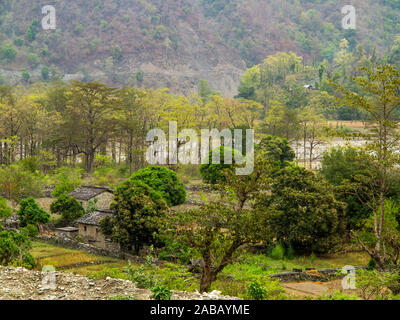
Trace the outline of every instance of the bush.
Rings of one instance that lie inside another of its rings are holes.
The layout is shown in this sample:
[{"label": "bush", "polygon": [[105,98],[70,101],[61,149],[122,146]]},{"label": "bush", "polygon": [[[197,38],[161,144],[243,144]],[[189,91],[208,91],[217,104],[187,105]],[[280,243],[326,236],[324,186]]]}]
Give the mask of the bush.
[{"label": "bush", "polygon": [[157,286],[151,289],[152,293],[153,293],[151,297],[155,300],[170,300],[172,295],[172,293],[169,289],[164,286]]},{"label": "bush", "polygon": [[56,182],[56,186],[52,193],[52,196],[57,197],[63,194],[69,193],[82,185],[82,168],[78,168],[60,167],[57,171],[55,178]]},{"label": "bush", "polygon": [[22,227],[26,226],[30,224],[36,225],[39,224],[45,224],[49,222],[50,218],[50,214],[45,211],[41,208],[39,206],[33,198],[30,197],[20,202],[20,207],[17,213]]},{"label": "bush", "polygon": [[9,206],[8,205],[6,199],[2,197],[0,197],[0,219],[2,219],[7,218],[11,216],[13,212],[12,208]]},{"label": "bush", "polygon": [[148,289],[152,288],[156,286],[158,281],[155,277],[155,273],[153,272],[150,273],[146,272],[143,266],[140,266],[139,269],[135,270],[133,269],[131,264],[129,260],[128,267],[126,268],[126,272],[129,280],[135,283],[137,287],[142,289],[146,288]]},{"label": "bush", "polygon": [[[227,170],[233,170],[235,163],[235,154],[237,158],[243,155],[237,150],[221,146],[219,149],[220,163],[218,164],[213,164],[213,154],[218,154],[218,149],[211,150],[209,153],[209,163],[200,165],[199,170],[203,180],[206,183],[212,184],[216,184],[220,182],[225,182],[226,180],[224,172]],[[231,164],[225,164],[225,152],[232,152],[232,159]]]},{"label": "bush", "polygon": [[253,282],[248,286],[247,293],[248,297],[253,300],[264,300],[267,294],[267,290],[258,282]]},{"label": "bush", "polygon": [[63,194],[58,197],[55,201],[51,203],[50,209],[53,214],[61,214],[61,221],[66,223],[71,222],[83,216],[85,212],[82,206],[75,198]]},{"label": "bush", "polygon": [[272,249],[269,254],[270,257],[275,260],[283,260],[285,256],[285,249],[281,243],[277,243]]},{"label": "bush", "polygon": [[37,226],[32,224],[28,224],[27,226],[21,229],[21,231],[25,232],[28,236],[29,238],[34,239],[38,234],[38,230]]},{"label": "bush", "polygon": [[169,206],[175,206],[184,203],[186,199],[186,191],[184,186],[182,182],[178,178],[175,172],[164,167],[156,166],[151,166],[144,169],[139,170],[132,175],[130,179],[133,180],[137,180],[141,181],[149,186],[156,191],[160,193]]}]

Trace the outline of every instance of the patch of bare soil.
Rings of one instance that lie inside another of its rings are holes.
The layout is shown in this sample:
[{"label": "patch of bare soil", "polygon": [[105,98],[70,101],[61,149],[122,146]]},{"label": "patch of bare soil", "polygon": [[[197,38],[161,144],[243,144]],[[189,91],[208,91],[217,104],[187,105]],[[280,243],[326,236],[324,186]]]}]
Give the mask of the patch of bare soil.
[{"label": "patch of bare soil", "polygon": [[[33,271],[22,268],[4,267],[0,267],[0,300],[107,300],[118,295],[131,296],[139,300],[150,300],[152,294],[150,290],[137,288],[134,283],[126,280],[109,278],[106,279],[96,280],[70,273],[55,272],[55,287],[48,288],[51,282],[45,281],[50,274],[43,273],[39,271]],[[222,296],[217,293],[205,295],[201,295],[197,293],[193,293],[173,291],[172,300],[198,300],[223,299],[230,300],[238,298]]]}]

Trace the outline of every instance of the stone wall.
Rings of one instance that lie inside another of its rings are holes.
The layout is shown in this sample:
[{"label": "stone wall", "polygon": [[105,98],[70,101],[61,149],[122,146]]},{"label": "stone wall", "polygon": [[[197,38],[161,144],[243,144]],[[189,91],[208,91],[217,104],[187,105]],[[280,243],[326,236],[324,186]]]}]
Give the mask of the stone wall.
[{"label": "stone wall", "polygon": [[[340,278],[346,276],[342,272],[342,268],[329,268],[327,269],[321,269],[317,270],[315,269],[303,271],[302,270],[277,273],[269,275],[270,277],[278,279],[283,282],[300,281],[327,281]],[[368,267],[355,267],[355,269],[365,269]]]},{"label": "stone wall", "polygon": [[126,259],[136,262],[143,262],[143,258],[136,256],[131,255],[120,250],[116,246],[112,245],[108,246],[105,248],[99,248],[89,244],[80,242],[74,239],[66,237],[55,235],[41,235],[37,237],[38,240],[63,247],[80,250],[93,254],[98,255]]}]

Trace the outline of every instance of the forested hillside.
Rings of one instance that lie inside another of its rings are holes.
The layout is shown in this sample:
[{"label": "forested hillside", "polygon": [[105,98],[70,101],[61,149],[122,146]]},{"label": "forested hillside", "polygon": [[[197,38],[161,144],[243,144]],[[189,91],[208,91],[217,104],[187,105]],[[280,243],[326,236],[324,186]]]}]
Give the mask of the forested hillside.
[{"label": "forested hillside", "polygon": [[340,48],[340,41],[346,37],[351,52],[359,45],[370,55],[375,54],[379,56],[391,50],[400,31],[400,2],[396,0],[355,0],[351,2],[357,8],[357,29],[344,31],[341,24],[342,19],[341,8],[349,3],[345,1],[299,0],[145,0],[73,0],[67,1],[56,0],[51,3],[56,8],[57,26],[56,30],[43,31],[41,25],[43,15],[41,9],[48,1],[4,0],[0,2],[0,39],[1,45],[0,82],[19,83],[58,78],[70,79],[75,78],[86,81],[95,79],[114,85],[128,85],[156,87],[167,87],[178,93],[187,93],[196,88],[200,79],[207,79],[213,89],[231,96],[235,95],[243,72],[247,68],[262,62],[264,58],[279,51],[292,51],[309,63],[315,65],[324,60],[332,61]]}]

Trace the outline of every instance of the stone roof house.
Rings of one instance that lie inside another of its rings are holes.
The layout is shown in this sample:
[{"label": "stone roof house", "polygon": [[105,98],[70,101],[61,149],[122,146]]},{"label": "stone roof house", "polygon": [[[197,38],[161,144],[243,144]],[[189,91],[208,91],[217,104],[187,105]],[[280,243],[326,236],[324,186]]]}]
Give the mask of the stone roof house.
[{"label": "stone roof house", "polygon": [[100,210],[106,210],[110,208],[110,205],[114,198],[113,191],[105,187],[83,186],[69,193],[68,192],[68,196],[73,197],[80,203],[86,211],[90,200],[91,201],[95,201],[97,199],[96,207]]},{"label": "stone roof house", "polygon": [[100,248],[110,250],[119,250],[119,245],[113,242],[109,239],[101,232],[100,225],[100,220],[108,216],[112,216],[113,212],[110,210],[97,210],[80,218],[75,221],[78,226],[78,233],[81,238],[86,242]]}]

